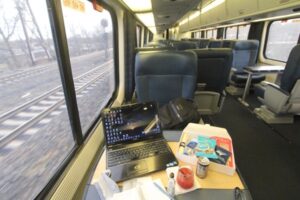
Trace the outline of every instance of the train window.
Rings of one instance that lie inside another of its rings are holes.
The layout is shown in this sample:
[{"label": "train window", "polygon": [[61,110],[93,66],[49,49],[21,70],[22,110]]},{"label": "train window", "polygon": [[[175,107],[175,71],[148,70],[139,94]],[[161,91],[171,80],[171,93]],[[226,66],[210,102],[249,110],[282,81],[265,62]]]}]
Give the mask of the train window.
[{"label": "train window", "polygon": [[217,29],[214,29],[213,32],[213,38],[216,39],[217,39]]},{"label": "train window", "polygon": [[246,25],[242,25],[238,27],[238,39],[241,40],[247,40],[248,38],[248,36],[250,28],[250,24]]},{"label": "train window", "polygon": [[297,44],[299,38],[300,28],[300,18],[296,18],[298,19],[293,19],[281,21],[275,21],[270,24],[268,33],[268,37],[265,52],[265,57],[269,59],[281,61],[286,62],[290,53],[292,48]]},{"label": "train window", "polygon": [[136,40],[137,44],[137,47],[141,47],[141,33],[142,29],[141,31],[141,26],[137,25],[136,28],[136,38],[137,42]]},{"label": "train window", "polygon": [[211,39],[213,38],[213,30],[207,30],[206,33],[206,38]]},{"label": "train window", "polygon": [[237,39],[237,26],[232,26],[234,27],[227,27],[226,30],[226,39]]},{"label": "train window", "polygon": [[115,88],[115,83],[113,51],[113,32],[111,15],[108,11],[104,10],[101,12],[94,10],[92,3],[86,0],[87,1],[82,1],[84,4],[84,10],[80,11],[72,9],[66,6],[63,6],[63,14],[66,32],[74,83],[76,92],[77,101],[83,135],[85,134],[99,115],[101,111],[110,99]]},{"label": "train window", "polygon": [[1,14],[0,27],[0,89],[1,93],[0,100],[0,187],[0,199],[34,199],[42,190],[57,171],[63,162],[69,155],[75,145],[67,110],[52,36],[51,32],[50,23],[47,13],[48,12],[46,1],[26,0],[6,1],[0,0],[0,10]]}]

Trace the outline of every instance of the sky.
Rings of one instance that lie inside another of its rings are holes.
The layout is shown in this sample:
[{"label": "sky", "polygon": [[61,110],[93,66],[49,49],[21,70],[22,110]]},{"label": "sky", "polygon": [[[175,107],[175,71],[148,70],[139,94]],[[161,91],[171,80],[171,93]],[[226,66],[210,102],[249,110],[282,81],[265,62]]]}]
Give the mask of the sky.
[{"label": "sky", "polygon": [[[83,0],[78,0],[85,4],[85,12],[78,11],[70,8],[65,8],[63,5],[63,12],[65,19],[66,28],[71,27],[75,27],[76,34],[80,34],[83,28],[89,33],[99,29],[101,19],[105,18],[108,19],[108,26],[106,29],[107,33],[112,31],[112,27],[110,15],[108,11],[99,12],[94,10],[91,3],[87,1]],[[36,17],[37,22],[39,25],[43,35],[45,39],[46,38],[52,37],[51,34],[50,24],[46,4],[46,0],[28,0]],[[0,28],[7,31],[7,27],[4,22],[3,17],[7,19],[11,23],[12,19],[17,15],[17,11],[15,7],[15,0],[0,0]],[[20,38],[24,39],[24,35],[20,20],[17,25],[16,30],[14,34],[10,40],[17,40]],[[32,24],[27,16],[26,20],[28,24]],[[67,35],[72,36],[71,32],[67,30]],[[26,2],[23,0],[17,0],[17,2]],[[33,35],[30,31],[27,31],[29,35]],[[0,40],[2,40],[1,36]]]}]

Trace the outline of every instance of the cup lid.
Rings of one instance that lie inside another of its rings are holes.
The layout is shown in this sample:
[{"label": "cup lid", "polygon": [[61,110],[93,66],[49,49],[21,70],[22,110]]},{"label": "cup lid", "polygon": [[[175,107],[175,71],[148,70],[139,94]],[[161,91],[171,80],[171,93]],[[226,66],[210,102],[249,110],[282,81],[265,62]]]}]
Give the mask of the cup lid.
[{"label": "cup lid", "polygon": [[201,157],[203,158],[199,158],[200,163],[201,165],[205,165],[205,166],[210,164],[210,162],[208,158],[206,157]]}]

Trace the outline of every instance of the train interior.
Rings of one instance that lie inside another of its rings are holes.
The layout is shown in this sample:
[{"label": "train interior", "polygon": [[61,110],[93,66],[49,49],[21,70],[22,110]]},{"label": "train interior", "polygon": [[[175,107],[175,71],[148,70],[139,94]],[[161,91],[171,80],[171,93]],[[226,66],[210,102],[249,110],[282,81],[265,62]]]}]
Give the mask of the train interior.
[{"label": "train interior", "polygon": [[234,149],[236,166],[245,188],[249,190],[253,200],[274,199],[298,199],[300,188],[300,6],[300,0],[78,0],[22,0],[8,1],[0,0],[1,19],[0,24],[0,106],[0,199],[87,199],[88,188],[95,174],[100,159],[105,153],[105,140],[101,112],[106,108],[116,107],[127,104],[155,101],[161,106],[178,97],[192,100],[201,118],[199,123],[225,128],[231,136]]}]

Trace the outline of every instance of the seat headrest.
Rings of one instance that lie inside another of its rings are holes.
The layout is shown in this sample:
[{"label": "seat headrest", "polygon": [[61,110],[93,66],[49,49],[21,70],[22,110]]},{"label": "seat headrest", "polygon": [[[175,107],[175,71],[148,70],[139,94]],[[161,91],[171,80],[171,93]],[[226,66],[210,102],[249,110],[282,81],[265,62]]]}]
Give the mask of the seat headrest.
[{"label": "seat headrest", "polygon": [[222,47],[225,48],[232,48],[234,44],[235,40],[223,40],[223,42]]},{"label": "seat headrest", "polygon": [[198,58],[210,58],[227,57],[232,57],[232,49],[228,48],[210,48],[206,49],[201,49],[191,50],[197,54]]},{"label": "seat headrest", "polygon": [[197,47],[197,42],[189,41],[180,41],[173,43],[174,47],[178,50],[183,50],[192,49],[196,49]]},{"label": "seat headrest", "polygon": [[208,46],[210,48],[221,48],[222,47],[223,41],[221,40],[210,40]]},{"label": "seat headrest", "polygon": [[146,51],[161,51],[174,50],[174,48],[170,47],[137,47],[139,48],[135,48],[136,53],[137,52]]},{"label": "seat headrest", "polygon": [[232,47],[235,50],[257,50],[259,46],[259,41],[257,40],[237,40],[235,41],[231,41],[233,42]]},{"label": "seat headrest", "polygon": [[166,51],[156,52],[150,51],[152,52],[141,52],[137,53],[135,62],[136,66],[135,72],[136,76],[143,75],[174,75],[178,74],[183,75],[189,75],[196,76],[197,70],[197,57],[194,52],[182,51]]}]

